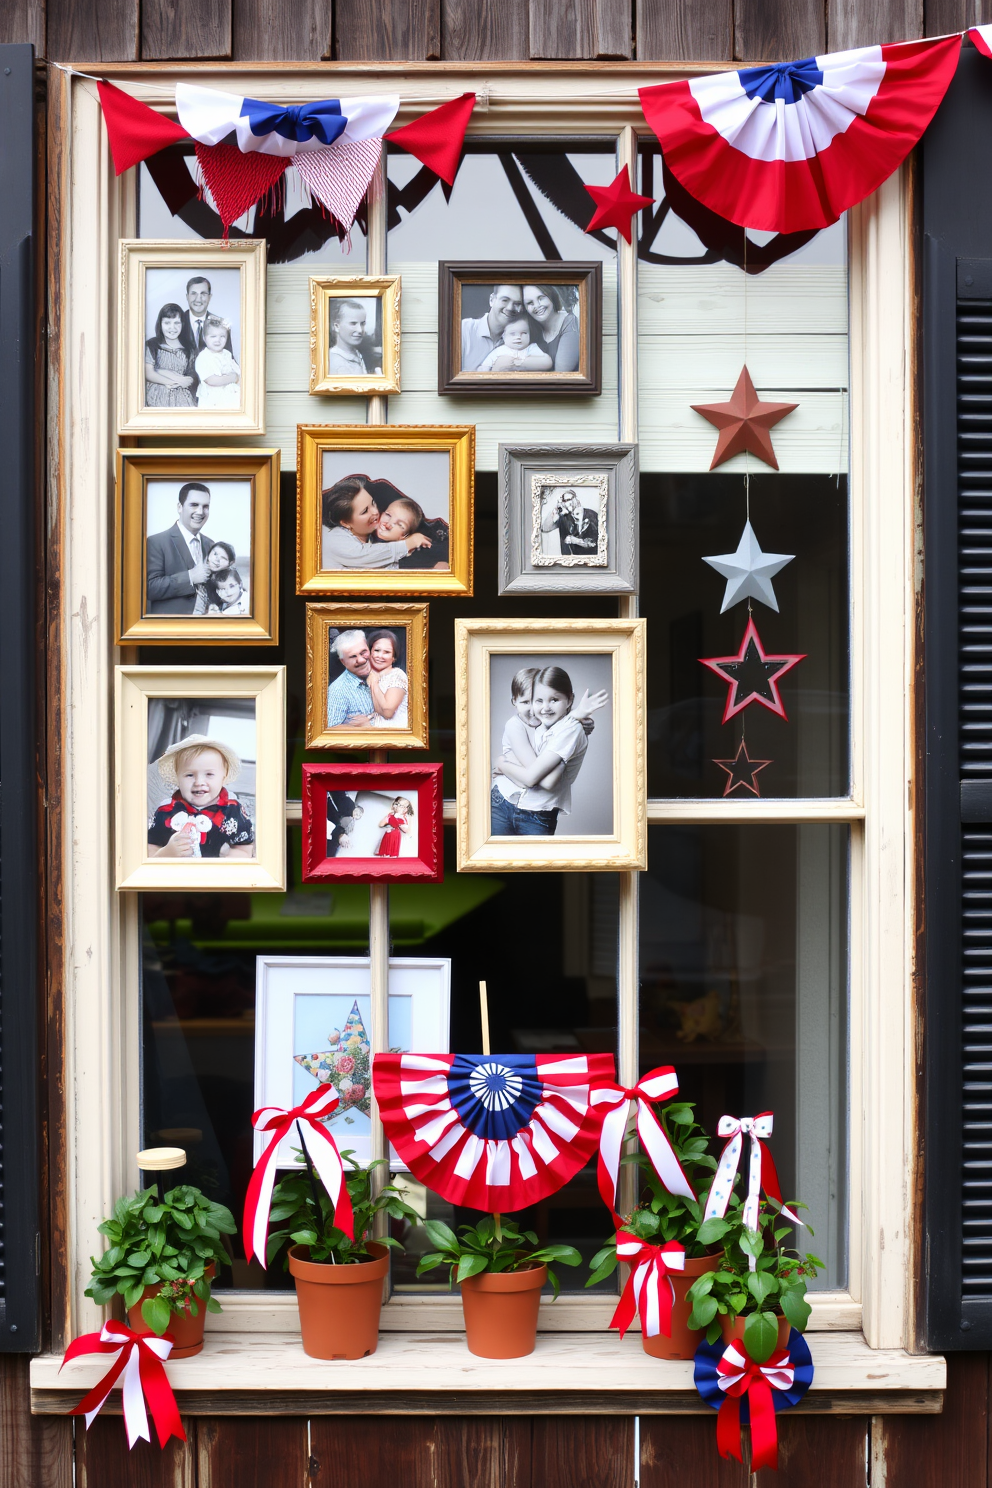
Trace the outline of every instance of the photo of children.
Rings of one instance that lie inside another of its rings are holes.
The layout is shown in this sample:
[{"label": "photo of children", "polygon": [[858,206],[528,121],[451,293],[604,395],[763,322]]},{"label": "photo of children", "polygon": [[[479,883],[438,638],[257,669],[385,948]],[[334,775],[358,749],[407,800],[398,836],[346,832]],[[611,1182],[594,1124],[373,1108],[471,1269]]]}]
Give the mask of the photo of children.
[{"label": "photo of children", "polygon": [[416,795],[405,796],[383,791],[360,791],[350,793],[330,790],[327,795],[327,856],[350,860],[375,857],[417,858],[419,853]]},{"label": "photo of children", "polygon": [[378,297],[346,297],[342,295],[330,297],[328,312],[328,351],[326,373],[328,377],[343,376],[370,376],[382,374],[383,347],[382,320],[382,300]]},{"label": "photo of children", "polygon": [[145,313],[145,406],[151,408],[239,408],[243,406],[240,366],[242,272],[239,268],[199,270],[186,268],[147,268],[144,281]]},{"label": "photo of children", "polygon": [[449,503],[450,457],[446,451],[323,451],[321,473],[322,570],[327,571],[371,571],[421,569],[449,570]]},{"label": "photo of children", "polygon": [[197,616],[250,616],[252,501],[252,486],[249,480],[221,479],[179,481],[152,478],[145,484],[146,565],[144,615],[171,614]]},{"label": "photo of children", "polygon": [[612,659],[607,655],[493,655],[490,660],[491,833],[495,837],[522,836],[585,836],[610,834],[613,830],[613,702]]},{"label": "photo of children", "polygon": [[148,706],[148,857],[179,860],[255,858],[254,816],[256,749],[255,701],[251,699],[152,699]]},{"label": "photo of children", "polygon": [[240,369],[228,347],[231,322],[219,316],[209,316],[204,320],[203,331],[204,348],[196,354],[194,365],[197,381],[196,393],[197,405],[202,408],[237,408],[241,407]]}]

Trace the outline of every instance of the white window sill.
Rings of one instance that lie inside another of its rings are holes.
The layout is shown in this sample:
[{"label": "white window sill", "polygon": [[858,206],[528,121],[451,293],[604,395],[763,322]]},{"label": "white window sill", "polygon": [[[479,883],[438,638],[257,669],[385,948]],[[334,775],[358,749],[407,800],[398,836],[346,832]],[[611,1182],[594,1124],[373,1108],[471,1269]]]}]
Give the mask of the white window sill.
[{"label": "white window sill", "polygon": [[[323,1362],[304,1355],[298,1334],[243,1334],[212,1332],[201,1355],[166,1365],[181,1412],[189,1414],[341,1414],[356,1410],[409,1414],[632,1414],[709,1413],[692,1387],[692,1361],[659,1361],[644,1354],[639,1334],[631,1333],[621,1342],[615,1334],[539,1334],[535,1353],[522,1359],[500,1361],[477,1358],[468,1352],[463,1335],[450,1333],[383,1333],[375,1355],[356,1361]],[[798,1411],[821,1414],[937,1413],[941,1410],[947,1371],[943,1357],[869,1348],[860,1333],[823,1333],[807,1336],[816,1370],[813,1386]],[[45,1355],[31,1363],[32,1411],[42,1414],[65,1414],[106,1371],[106,1361],[96,1357],[71,1362],[59,1374],[60,1356]],[[108,1408],[120,1409],[120,1394],[115,1391]]]}]

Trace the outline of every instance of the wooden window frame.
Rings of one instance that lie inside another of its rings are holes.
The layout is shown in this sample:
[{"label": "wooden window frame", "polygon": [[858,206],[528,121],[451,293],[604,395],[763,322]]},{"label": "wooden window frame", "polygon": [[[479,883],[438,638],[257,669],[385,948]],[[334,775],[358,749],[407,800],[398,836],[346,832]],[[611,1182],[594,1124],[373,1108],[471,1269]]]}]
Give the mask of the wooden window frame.
[{"label": "wooden window frame", "polygon": [[[914,282],[909,172],[904,168],[849,215],[851,342],[851,442],[852,790],[844,799],[650,801],[649,823],[841,822],[851,828],[849,1100],[849,1194],[848,1288],[813,1296],[813,1330],[862,1332],[873,1349],[914,1349],[917,1243],[915,705],[917,569],[913,384]],[[48,528],[57,559],[52,601],[59,667],[52,678],[49,797],[61,810],[61,897],[55,901],[67,950],[59,989],[64,1021],[64,1183],[56,1215],[54,1346],[101,1322],[101,1310],[83,1296],[91,1256],[102,1248],[97,1226],[119,1193],[136,1187],[139,1127],[139,928],[136,896],[113,893],[112,668],[135,659],[133,651],[114,648],[111,574],[118,240],[136,231],[136,171],[115,178],[93,80],[50,67],[49,313],[51,337]],[[389,77],[402,96],[400,123],[471,87],[481,95],[471,126],[475,134],[614,134],[620,163],[635,167],[638,131],[645,132],[636,89],[713,67],[566,64],[486,64],[485,78],[462,64],[216,67],[107,64],[101,74],[165,112],[179,78],[296,103],[332,91],[368,91]],[[620,1078],[632,1084],[637,1072],[637,874],[620,874]],[[620,323],[619,440],[636,442],[636,245],[618,244]],[[234,1293],[214,1324],[240,1334],[296,1329],[296,1299],[269,1293]],[[458,1299],[402,1295],[383,1308],[386,1331],[461,1328]],[[542,1312],[542,1330],[605,1329],[613,1302],[593,1296],[564,1298]],[[373,1001],[385,1009],[389,900],[373,889],[370,931]],[[385,273],[385,214],[382,196],[371,204],[367,274]],[[369,421],[385,421],[383,400],[372,398]],[[620,599],[619,614],[635,615],[636,600]]]}]

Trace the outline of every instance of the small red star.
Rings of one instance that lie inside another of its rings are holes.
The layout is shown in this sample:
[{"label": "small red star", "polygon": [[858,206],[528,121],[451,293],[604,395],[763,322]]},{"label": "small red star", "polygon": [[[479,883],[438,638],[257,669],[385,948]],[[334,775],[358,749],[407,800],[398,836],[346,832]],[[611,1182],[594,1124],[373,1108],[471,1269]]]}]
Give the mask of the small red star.
[{"label": "small red star", "polygon": [[612,226],[620,232],[627,242],[631,242],[631,217],[643,208],[652,204],[653,198],[631,192],[628,168],[626,164],[608,187],[589,186],[585,188],[596,204],[596,210],[585,231],[590,232],[595,229]]},{"label": "small red star", "polygon": [[711,470],[739,453],[750,451],[777,471],[779,467],[772,445],[770,429],[799,405],[797,404],[762,402],[758,397],[748,370],[744,366],[729,401],[707,405],[690,405],[719,430],[719,437],[711,465]]},{"label": "small red star", "polygon": [[760,789],[754,777],[773,761],[767,760],[751,760],[747,753],[743,738],[734,760],[713,760],[727,774],[727,781],[723,792],[724,798],[740,786],[749,790],[756,796],[760,796]]},{"label": "small red star", "polygon": [[766,654],[752,616],[749,620],[738,655],[715,658],[699,658],[701,663],[730,685],[722,723],[726,722],[752,702],[757,702],[787,721],[787,717],[778,687],[780,679],[805,658],[805,654]]}]

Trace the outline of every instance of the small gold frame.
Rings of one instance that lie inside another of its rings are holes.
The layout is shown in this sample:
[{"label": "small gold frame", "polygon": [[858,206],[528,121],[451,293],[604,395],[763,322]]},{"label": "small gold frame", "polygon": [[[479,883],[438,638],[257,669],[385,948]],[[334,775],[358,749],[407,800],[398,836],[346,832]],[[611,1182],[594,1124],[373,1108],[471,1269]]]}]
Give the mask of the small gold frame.
[{"label": "small gold frame", "polygon": [[[473,591],[473,553],[475,426],[351,425],[298,425],[297,443],[298,536],[297,541],[297,593],[304,594],[472,595]],[[357,459],[364,459],[378,451],[447,451],[449,455],[449,570],[322,570],[321,492],[322,488],[322,457],[325,450],[354,450]]]},{"label": "small gold frame", "polygon": [[[306,633],[307,660],[306,671],[306,743],[308,747],[345,749],[428,748],[427,698],[428,694],[427,650],[428,610],[427,605],[405,604],[386,605],[338,604],[307,604]],[[328,633],[332,626],[337,629],[404,629],[406,633],[406,670],[408,682],[408,725],[407,729],[370,727],[360,729],[344,725],[328,728],[326,699],[329,671],[329,650]]]},{"label": "small gold frame", "polygon": [[[278,542],[280,449],[140,449],[118,449],[116,459],[117,483],[115,562],[115,639],[117,645],[275,645],[278,641]],[[252,616],[153,615],[145,613],[146,565],[145,509],[148,481],[158,478],[197,480],[248,479],[252,486],[250,595]]]},{"label": "small gold frame", "polygon": [[[400,347],[401,335],[400,312],[401,281],[399,276],[364,277],[344,276],[311,276],[309,280],[311,313],[310,338],[310,394],[339,394],[354,395],[391,394],[400,392]],[[382,306],[382,373],[350,376],[328,373],[330,321],[330,304],[333,299],[378,298]]]}]

